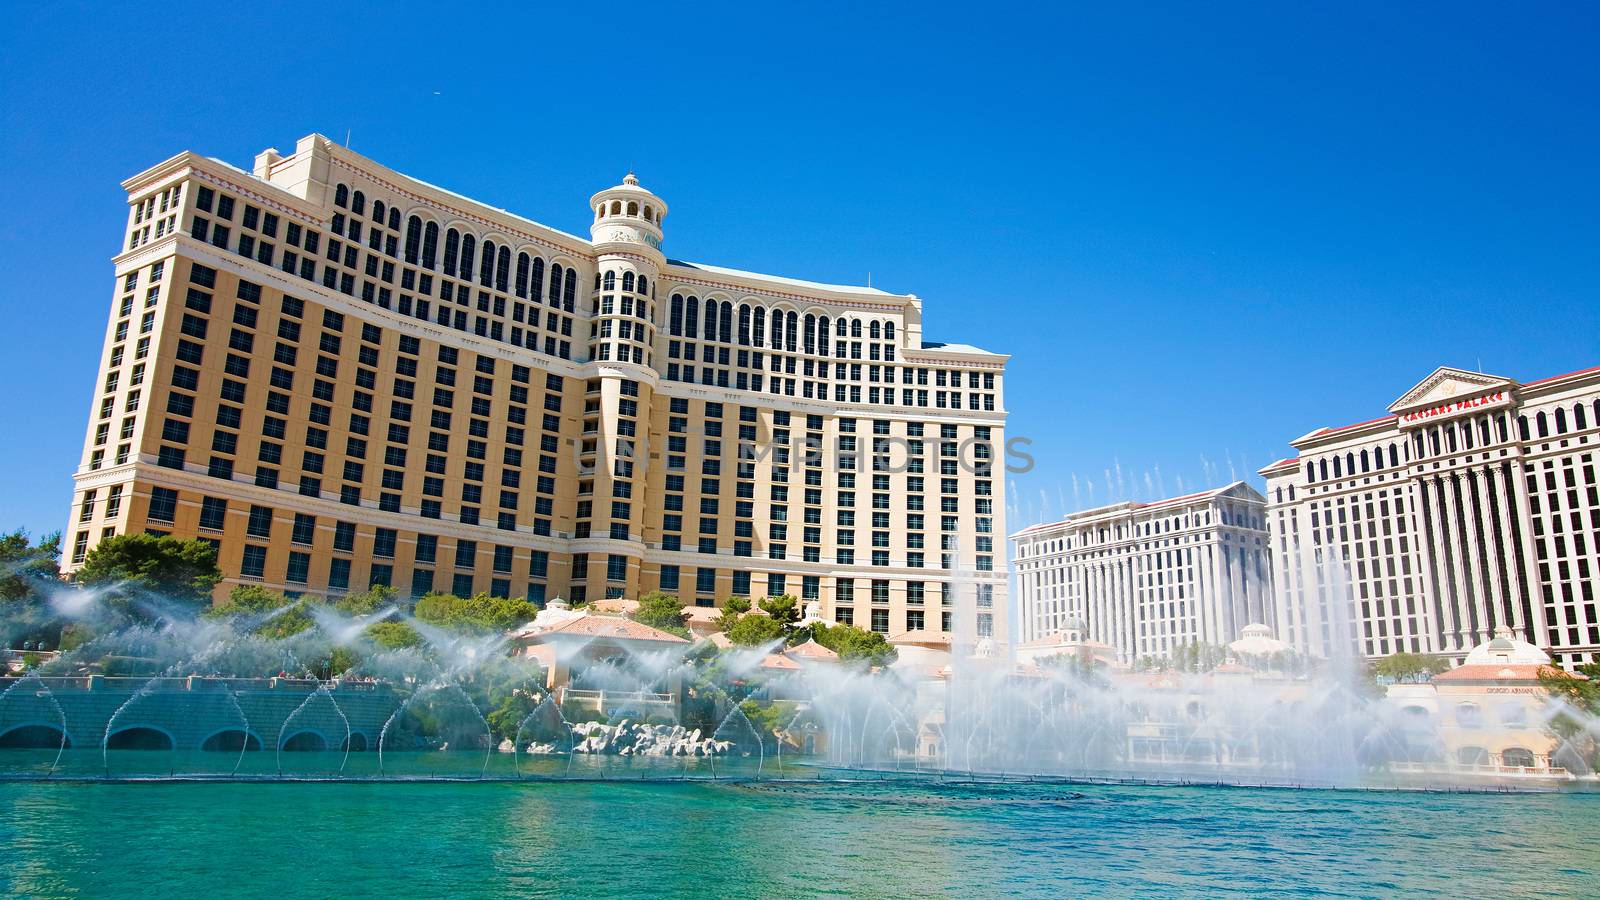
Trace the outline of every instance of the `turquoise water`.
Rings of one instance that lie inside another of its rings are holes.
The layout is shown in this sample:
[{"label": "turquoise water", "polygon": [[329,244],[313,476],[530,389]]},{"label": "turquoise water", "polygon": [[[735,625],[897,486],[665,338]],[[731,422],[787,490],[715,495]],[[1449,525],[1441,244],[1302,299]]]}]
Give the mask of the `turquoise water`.
[{"label": "turquoise water", "polygon": [[767,897],[829,894],[867,896],[1207,896],[1233,892],[1373,896],[1428,893],[1475,897],[1600,896],[1600,796],[1380,793],[1217,788],[991,785],[919,783],[730,784],[548,783],[110,783],[0,784],[0,893],[10,896],[323,897],[659,896]]}]

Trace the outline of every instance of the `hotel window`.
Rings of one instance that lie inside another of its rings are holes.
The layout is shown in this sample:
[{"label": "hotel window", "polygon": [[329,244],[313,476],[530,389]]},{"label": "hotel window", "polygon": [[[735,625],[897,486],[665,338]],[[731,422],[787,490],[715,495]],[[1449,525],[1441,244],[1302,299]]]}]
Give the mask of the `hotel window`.
[{"label": "hotel window", "polygon": [[245,545],[241,565],[241,576],[249,578],[262,578],[264,574],[264,569],[266,558],[266,548],[255,545]]},{"label": "hotel window", "polygon": [[152,489],[150,502],[147,517],[153,521],[170,522],[174,521],[178,496],[177,492],[170,489],[157,487]]}]

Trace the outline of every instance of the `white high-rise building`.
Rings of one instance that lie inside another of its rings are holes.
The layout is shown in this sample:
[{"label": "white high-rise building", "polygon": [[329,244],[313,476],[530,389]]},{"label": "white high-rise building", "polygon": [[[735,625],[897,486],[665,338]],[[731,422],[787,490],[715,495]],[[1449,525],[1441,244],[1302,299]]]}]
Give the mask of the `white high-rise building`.
[{"label": "white high-rise building", "polygon": [[1600,367],[1523,384],[1498,376],[1441,367],[1390,405],[1388,415],[1355,425],[1318,429],[1292,442],[1300,455],[1265,467],[1279,637],[1299,648],[1323,655],[1354,650],[1373,658],[1403,651],[1443,655],[1457,663],[1504,625],[1526,636],[1566,666],[1600,657],[1600,613],[1595,584],[1600,557],[1600,487],[1595,471],[1600,448]]},{"label": "white high-rise building", "polygon": [[1272,624],[1263,496],[1242,481],[1224,487],[1147,504],[1126,502],[1075,513],[1059,522],[1034,526],[1012,535],[1019,596],[1022,647],[1074,628],[1086,639],[1110,645],[1123,663],[1143,657],[1166,658],[1180,645],[1198,642],[1224,644],[1240,636],[1247,624]]}]

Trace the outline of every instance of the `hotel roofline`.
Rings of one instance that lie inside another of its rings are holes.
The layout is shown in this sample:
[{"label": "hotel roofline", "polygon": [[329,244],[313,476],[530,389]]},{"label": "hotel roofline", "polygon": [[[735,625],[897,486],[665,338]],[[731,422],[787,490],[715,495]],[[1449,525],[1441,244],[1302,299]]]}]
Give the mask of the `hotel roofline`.
[{"label": "hotel roofline", "polygon": [[[1098,519],[1112,517],[1121,513],[1158,510],[1217,498],[1234,491],[1241,486],[1256,493],[1244,480],[1237,480],[1228,484],[1212,489],[1146,503],[1126,501],[1076,512],[1058,521],[1033,525],[1009,535],[1009,539],[1016,539],[1064,527],[1081,525]],[[1265,502],[1258,492],[1254,499]]]},{"label": "hotel roofline", "polygon": [[[304,160],[304,155],[320,149],[336,164],[352,170],[406,197],[502,231],[509,237],[541,245],[546,252],[556,251],[593,264],[601,254],[595,243],[502,208],[492,206],[387,167],[348,148],[317,132],[300,138],[293,153],[285,156],[272,147],[257,155],[254,172],[192,151],[183,151],[124,180],[121,185],[129,194],[147,191],[167,180],[199,172],[313,224],[325,226],[325,206],[268,179],[271,175]],[[921,299],[913,293],[897,294],[873,287],[833,284],[661,257],[661,275],[675,281],[725,291],[737,298],[743,294],[854,309],[906,312],[921,325]],[[968,345],[919,340],[920,346],[904,350],[918,358],[979,360],[986,365],[1002,366],[1011,357]]]},{"label": "hotel roofline", "polygon": [[[1501,387],[1509,391],[1519,393],[1535,387],[1543,392],[1590,384],[1600,385],[1600,366],[1594,366],[1521,383],[1508,378],[1441,366],[1390,405],[1390,414],[1365,421],[1340,426],[1319,428],[1289,442],[1297,450],[1315,449],[1332,442],[1382,433],[1398,419],[1404,411],[1416,405],[1413,400],[1420,390],[1445,373],[1468,374],[1481,379],[1486,390]],[[1299,456],[1281,459],[1256,471],[1263,476],[1282,474],[1298,465]]]}]

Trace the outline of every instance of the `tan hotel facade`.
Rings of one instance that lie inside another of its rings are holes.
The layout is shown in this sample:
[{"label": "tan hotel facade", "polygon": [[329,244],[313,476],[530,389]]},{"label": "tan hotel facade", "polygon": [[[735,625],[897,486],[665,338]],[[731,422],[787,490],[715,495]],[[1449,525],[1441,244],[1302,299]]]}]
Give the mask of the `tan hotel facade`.
[{"label": "tan hotel facade", "polygon": [[1568,666],[1600,658],[1600,472],[1600,367],[1520,384],[1506,377],[1442,367],[1402,395],[1383,417],[1349,426],[1318,429],[1292,442],[1299,455],[1264,468],[1278,638],[1322,656],[1352,650],[1373,658],[1403,651],[1439,655],[1457,663],[1505,627]]},{"label": "tan hotel facade", "polygon": [[384,581],[413,596],[432,590],[583,601],[665,589],[696,605],[785,593],[820,602],[824,616],[888,633],[966,629],[1003,639],[1007,632],[1003,547],[1004,355],[923,340],[921,300],[870,288],[820,284],[666,259],[661,250],[667,204],[629,178],[591,197],[588,241],[422,183],[312,134],[288,156],[267,149],[248,172],[186,152],[125,181],[130,210],[66,540],[68,572],[106,535],[146,531],[214,540],[226,578],[217,595],[244,581],[292,592],[330,595]]}]

